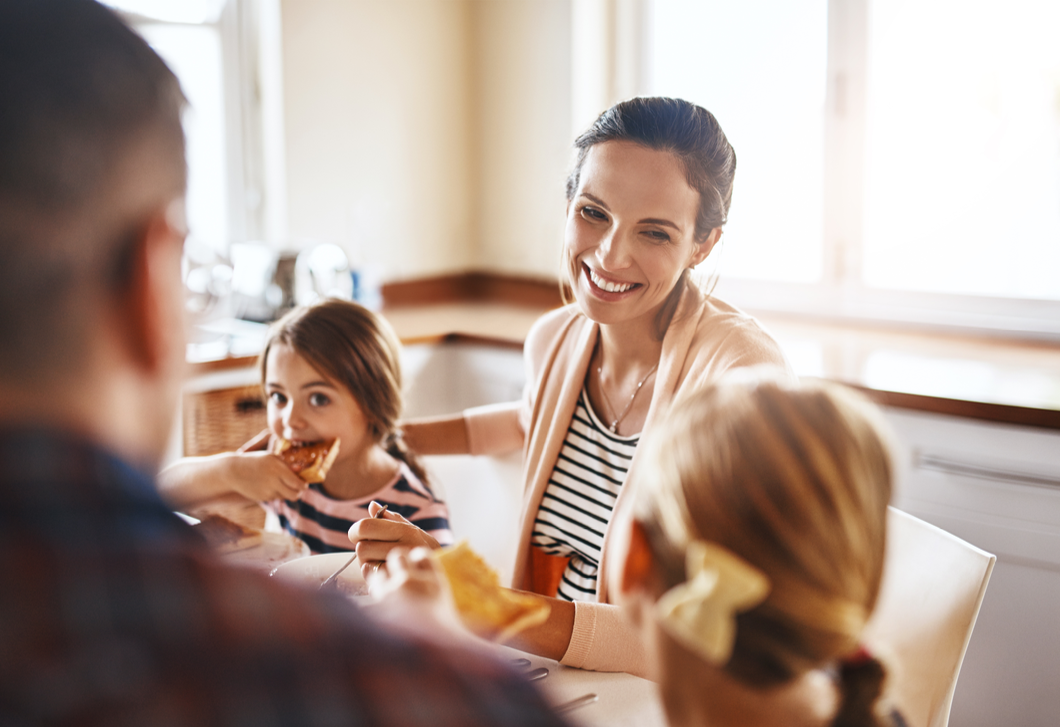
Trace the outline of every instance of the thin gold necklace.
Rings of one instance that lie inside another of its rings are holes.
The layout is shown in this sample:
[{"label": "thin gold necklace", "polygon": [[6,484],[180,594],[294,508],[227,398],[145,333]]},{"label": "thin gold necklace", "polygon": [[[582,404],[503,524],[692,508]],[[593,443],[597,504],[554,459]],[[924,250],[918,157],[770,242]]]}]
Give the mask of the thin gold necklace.
[{"label": "thin gold necklace", "polygon": [[[650,376],[654,373],[658,366],[657,362],[641,380],[637,385],[628,403],[619,416],[612,421],[608,428],[612,433],[616,433],[619,425],[631,409],[637,395]],[[613,413],[615,409],[611,403],[606,393],[602,378],[602,362],[597,369],[600,386],[600,391],[609,410]]]}]

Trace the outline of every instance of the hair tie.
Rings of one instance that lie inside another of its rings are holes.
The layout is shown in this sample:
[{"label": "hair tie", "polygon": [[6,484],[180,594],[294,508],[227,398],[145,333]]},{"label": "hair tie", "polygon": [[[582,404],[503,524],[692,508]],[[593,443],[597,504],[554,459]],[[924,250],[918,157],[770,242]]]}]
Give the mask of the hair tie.
[{"label": "hair tie", "polygon": [[689,544],[686,553],[686,581],[673,587],[660,598],[655,608],[658,619],[667,632],[710,663],[720,666],[729,661],[736,635],[736,614],[753,608],[764,601],[770,590],[769,580],[762,572],[722,546],[698,540]]}]

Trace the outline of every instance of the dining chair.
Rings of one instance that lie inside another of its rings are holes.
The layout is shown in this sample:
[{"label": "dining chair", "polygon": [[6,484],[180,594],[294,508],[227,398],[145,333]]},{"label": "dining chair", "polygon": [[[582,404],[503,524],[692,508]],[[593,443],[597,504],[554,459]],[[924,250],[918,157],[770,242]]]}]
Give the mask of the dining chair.
[{"label": "dining chair", "polygon": [[996,557],[933,525],[892,507],[888,514],[888,538],[883,580],[876,609],[866,629],[865,641],[890,660],[889,688],[910,727],[947,727],[958,675],[995,561]]}]

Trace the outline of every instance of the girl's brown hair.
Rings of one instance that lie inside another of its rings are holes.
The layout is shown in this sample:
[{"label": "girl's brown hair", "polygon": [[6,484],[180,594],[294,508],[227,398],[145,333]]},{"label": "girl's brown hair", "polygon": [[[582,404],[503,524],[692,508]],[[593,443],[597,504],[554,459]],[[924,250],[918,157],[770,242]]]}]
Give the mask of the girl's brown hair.
[{"label": "girl's brown hair", "polygon": [[276,345],[287,345],[304,358],[314,369],[345,387],[358,403],[369,423],[371,433],[390,455],[406,463],[417,477],[426,481],[426,472],[414,454],[404,443],[397,422],[403,411],[402,384],[400,362],[400,343],[388,322],[355,302],[329,298],[322,302],[293,310],[273,324],[259,360],[261,378],[264,385],[266,361],[271,348]]},{"label": "girl's brown hair", "polygon": [[772,586],[764,602],[736,617],[736,635],[731,658],[723,667],[731,676],[747,684],[765,688],[787,682],[813,668],[836,667],[842,703],[833,725],[874,727],[883,723],[875,712],[886,670],[876,659],[858,651],[862,630],[877,601],[884,562],[887,506],[891,495],[893,474],[888,431],[874,405],[848,389],[827,383],[797,384],[774,378],[747,377],[698,391],[676,406],[646,452],[654,478],[639,485],[638,514],[666,588],[685,581],[685,550],[694,539],[722,545],[764,573]]}]

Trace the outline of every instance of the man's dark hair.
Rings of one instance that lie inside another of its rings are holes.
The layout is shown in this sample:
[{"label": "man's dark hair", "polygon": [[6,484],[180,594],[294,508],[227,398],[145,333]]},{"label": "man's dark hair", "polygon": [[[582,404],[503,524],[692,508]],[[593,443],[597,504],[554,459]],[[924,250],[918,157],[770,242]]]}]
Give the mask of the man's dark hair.
[{"label": "man's dark hair", "polygon": [[69,367],[90,332],[80,319],[82,294],[121,282],[125,260],[142,225],[145,201],[155,188],[175,197],[183,193],[186,177],[180,115],[185,101],[176,78],[154,51],[112,11],[91,0],[1,0],[0,5],[0,377],[17,377]]}]

